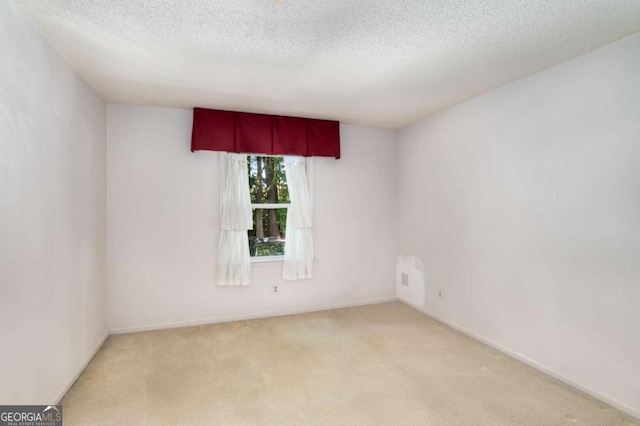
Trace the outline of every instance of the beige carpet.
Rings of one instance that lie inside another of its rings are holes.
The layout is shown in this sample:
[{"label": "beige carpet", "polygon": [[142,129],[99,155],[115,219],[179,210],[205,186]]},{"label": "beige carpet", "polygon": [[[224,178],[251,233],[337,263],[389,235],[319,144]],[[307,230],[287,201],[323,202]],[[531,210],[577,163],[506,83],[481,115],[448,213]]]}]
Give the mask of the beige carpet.
[{"label": "beige carpet", "polygon": [[63,400],[65,425],[414,425],[640,425],[638,421],[600,402],[453,330],[399,303],[390,303],[292,316],[123,335],[111,336]]}]

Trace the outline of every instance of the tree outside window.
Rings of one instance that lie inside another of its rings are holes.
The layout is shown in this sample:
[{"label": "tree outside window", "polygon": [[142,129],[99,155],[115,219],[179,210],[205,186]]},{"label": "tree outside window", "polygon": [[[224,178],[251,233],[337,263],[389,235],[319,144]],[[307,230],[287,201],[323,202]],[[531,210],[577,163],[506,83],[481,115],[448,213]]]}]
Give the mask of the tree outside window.
[{"label": "tree outside window", "polygon": [[290,201],[284,168],[284,162],[282,157],[263,156],[247,155],[250,192],[253,214],[253,229],[248,231],[248,240],[251,258],[257,258],[271,256],[283,256],[286,231],[286,217]]}]

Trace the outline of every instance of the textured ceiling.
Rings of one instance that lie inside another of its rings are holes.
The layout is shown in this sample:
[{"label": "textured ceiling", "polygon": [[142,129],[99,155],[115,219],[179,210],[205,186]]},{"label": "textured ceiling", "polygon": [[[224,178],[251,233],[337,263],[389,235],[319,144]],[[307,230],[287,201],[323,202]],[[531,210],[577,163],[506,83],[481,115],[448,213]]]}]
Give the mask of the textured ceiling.
[{"label": "textured ceiling", "polygon": [[201,107],[334,119],[353,124],[398,128],[416,121],[432,113],[640,31],[640,0],[215,0],[13,0],[106,101],[182,108]]}]

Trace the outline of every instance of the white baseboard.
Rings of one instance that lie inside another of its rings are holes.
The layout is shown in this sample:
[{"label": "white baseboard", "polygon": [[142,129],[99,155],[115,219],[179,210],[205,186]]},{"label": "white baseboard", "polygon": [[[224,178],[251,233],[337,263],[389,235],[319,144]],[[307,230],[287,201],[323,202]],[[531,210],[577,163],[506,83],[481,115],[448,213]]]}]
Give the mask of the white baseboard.
[{"label": "white baseboard", "polygon": [[248,314],[206,318],[201,319],[139,326],[134,327],[116,328],[110,331],[111,334],[121,334],[157,330],[211,324],[264,318],[300,314],[327,310],[369,305],[398,301],[398,297],[389,297],[391,298],[370,299],[361,301],[307,308],[291,310],[262,312]]},{"label": "white baseboard", "polygon": [[640,419],[640,411],[612,399],[578,382],[568,378],[519,353],[502,346],[471,331],[467,329],[430,312],[423,308],[408,303],[400,299],[400,302],[411,308],[416,310],[431,318],[456,330],[497,350],[535,369],[556,379],[625,413],[635,418]]},{"label": "white baseboard", "polygon": [[58,395],[58,396],[55,400],[55,404],[58,405],[69,390],[77,380],[90,362],[102,346],[106,340],[109,336],[108,331],[100,340],[91,353],[77,370],[71,379]]}]

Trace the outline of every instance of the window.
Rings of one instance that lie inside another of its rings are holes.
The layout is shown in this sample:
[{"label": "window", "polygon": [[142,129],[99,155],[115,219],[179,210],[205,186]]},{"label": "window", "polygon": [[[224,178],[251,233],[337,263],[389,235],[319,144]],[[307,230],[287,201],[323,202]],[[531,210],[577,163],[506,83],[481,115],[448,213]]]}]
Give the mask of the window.
[{"label": "window", "polygon": [[263,260],[282,260],[284,255],[287,211],[290,206],[290,202],[284,166],[284,157],[247,155],[249,184],[253,219],[253,229],[248,231],[248,241],[250,254],[252,261]]}]

